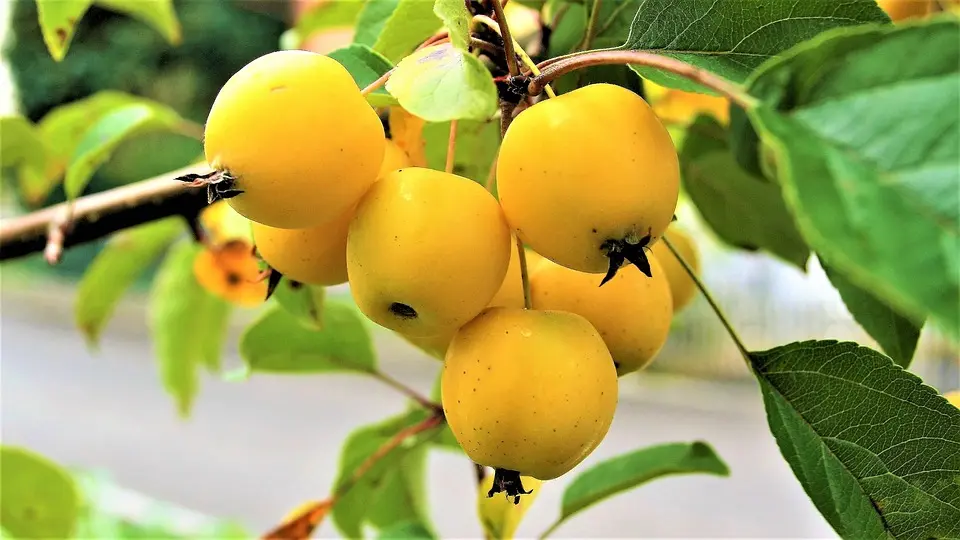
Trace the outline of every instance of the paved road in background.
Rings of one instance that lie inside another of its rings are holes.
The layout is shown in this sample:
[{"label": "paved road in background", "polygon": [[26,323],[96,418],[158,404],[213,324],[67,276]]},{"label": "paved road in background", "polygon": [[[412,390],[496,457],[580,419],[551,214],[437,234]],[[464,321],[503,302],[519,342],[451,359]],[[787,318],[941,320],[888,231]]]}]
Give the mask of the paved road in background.
[{"label": "paved road in background", "polygon": [[[211,515],[235,518],[260,532],[300,502],[324,496],[333,480],[340,444],[352,428],[401,411],[403,400],[373,381],[351,376],[295,377],[258,376],[243,384],[206,379],[192,419],[180,422],[158,381],[141,311],[127,305],[105,335],[99,353],[91,354],[71,325],[72,307],[68,302],[44,301],[4,292],[0,332],[2,437],[6,444],[23,444],[69,465],[107,469],[122,486]],[[612,431],[587,464],[650,443],[701,439],[711,443],[732,468],[732,477],[688,476],[663,479],[589,510],[557,531],[556,537],[617,537],[836,538],[791,474],[767,430],[759,397],[752,386],[692,383],[650,377],[625,389]],[[462,456],[435,451],[429,461],[429,493],[433,517],[443,538],[476,538],[481,532],[475,518],[472,468]],[[393,338],[379,343],[386,370],[414,386],[428,392],[439,365]],[[517,537],[535,536],[556,517],[565,478],[546,484]],[[327,522],[319,536],[334,537],[337,531]]]}]

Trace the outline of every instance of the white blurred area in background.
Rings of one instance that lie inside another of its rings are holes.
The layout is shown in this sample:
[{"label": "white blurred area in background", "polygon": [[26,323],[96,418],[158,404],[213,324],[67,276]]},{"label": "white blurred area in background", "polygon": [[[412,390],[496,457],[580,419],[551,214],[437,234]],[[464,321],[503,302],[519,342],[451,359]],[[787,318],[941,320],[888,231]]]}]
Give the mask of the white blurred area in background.
[{"label": "white blurred area in background", "polygon": [[[682,202],[677,211],[677,225],[690,232],[700,250],[703,280],[748,347],[753,350],[764,350],[795,341],[820,340],[856,341],[877,350],[881,349],[852,318],[838,293],[829,281],[815,256],[810,257],[806,273],[792,265],[763,252],[752,253],[727,247],[719,241],[690,202]],[[676,319],[667,344],[651,366],[652,371],[708,377],[749,377],[744,362],[703,297],[699,295]],[[942,391],[960,387],[960,359],[957,348],[930,325],[925,325],[910,370],[922,377],[926,382]]]}]

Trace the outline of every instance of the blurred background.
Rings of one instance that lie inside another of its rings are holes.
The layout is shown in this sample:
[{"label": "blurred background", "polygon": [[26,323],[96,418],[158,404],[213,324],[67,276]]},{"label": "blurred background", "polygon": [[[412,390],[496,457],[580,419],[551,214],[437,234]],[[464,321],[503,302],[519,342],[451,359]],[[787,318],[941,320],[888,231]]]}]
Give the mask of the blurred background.
[{"label": "blurred background", "polygon": [[[214,519],[229,519],[254,532],[265,531],[301,502],[325,497],[333,481],[341,442],[352,429],[402,411],[403,399],[374,382],[352,376],[284,377],[259,375],[241,383],[207,377],[192,418],[180,421],[157,378],[145,315],[148,275],[122,303],[96,351],[89,349],[73,324],[74,285],[103,242],[97,242],[69,250],[59,266],[50,268],[38,256],[3,265],[0,292],[0,435],[5,444],[23,445],[90,476],[98,502],[107,512],[188,534]],[[829,538],[835,536],[795,480],[768,431],[758,389],[733,345],[701,297],[676,319],[669,342],[649,369],[621,380],[622,400],[611,432],[586,465],[652,443],[701,439],[711,443],[732,468],[731,478],[697,476],[663,479],[598,506],[557,530],[556,537],[628,537]],[[164,102],[200,124],[225,79],[250,60],[276,48],[295,11],[309,2],[181,0],[175,3],[183,29],[183,44],[174,48],[135,19],[93,6],[83,19],[66,60],[55,64],[42,42],[33,0],[0,1],[3,50],[0,103],[4,115],[19,113],[34,121],[56,106],[104,89],[120,90]],[[851,318],[814,258],[806,273],[764,255],[733,251],[720,245],[687,203],[677,213],[700,247],[704,278],[749,346],[758,350],[802,339],[854,340],[876,346]],[[442,537],[478,537],[482,533],[475,516],[473,469],[463,456],[437,452],[430,455],[428,478],[432,516]],[[181,135],[157,134],[126,142],[96,175],[87,192],[102,190],[184,166],[202,153],[199,142]],[[428,393],[441,365],[388,332],[376,330],[378,351],[385,371]],[[924,331],[912,370],[943,392],[960,386],[957,351],[930,329]],[[520,538],[538,534],[555,518],[566,477],[547,484],[519,530]],[[30,210],[5,177],[0,201],[4,218]],[[257,311],[248,309],[233,316],[226,363],[237,365],[236,336]],[[63,200],[62,190],[54,190],[42,206]],[[332,523],[325,523],[319,536],[338,536]]]}]

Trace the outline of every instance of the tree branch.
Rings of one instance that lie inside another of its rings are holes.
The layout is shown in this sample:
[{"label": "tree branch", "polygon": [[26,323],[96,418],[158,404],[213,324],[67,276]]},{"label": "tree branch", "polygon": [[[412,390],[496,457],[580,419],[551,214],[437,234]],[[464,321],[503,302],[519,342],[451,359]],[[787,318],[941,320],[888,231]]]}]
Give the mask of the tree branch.
[{"label": "tree branch", "polygon": [[[59,250],[105,237],[117,231],[175,215],[192,218],[208,204],[206,187],[193,187],[175,179],[185,174],[208,172],[208,167],[204,164],[191,166],[146,180],[80,198],[53,206],[28,214],[0,221],[0,260],[11,260],[47,250],[47,255],[57,255]],[[63,216],[70,216],[68,221]]]},{"label": "tree branch", "polygon": [[511,76],[515,76],[519,75],[519,68],[516,57],[514,48],[514,44],[504,11],[503,6],[500,0],[490,0],[499,26],[502,39],[504,43],[504,49],[508,70]]},{"label": "tree branch", "polygon": [[540,64],[541,74],[532,78],[528,86],[529,95],[539,95],[545,85],[566,74],[578,69],[599,65],[641,65],[656,68],[679,75],[720,93],[742,108],[751,109],[757,104],[757,100],[751,96],[739,85],[693,65],[670,57],[643,51],[603,50],[595,50],[572,55]]}]

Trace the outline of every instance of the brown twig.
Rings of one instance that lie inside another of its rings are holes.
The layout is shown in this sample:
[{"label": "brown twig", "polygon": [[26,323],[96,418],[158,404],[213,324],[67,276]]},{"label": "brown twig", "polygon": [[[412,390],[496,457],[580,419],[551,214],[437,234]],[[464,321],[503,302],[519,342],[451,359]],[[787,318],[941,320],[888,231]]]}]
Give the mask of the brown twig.
[{"label": "brown twig", "polygon": [[566,74],[575,70],[597,65],[624,64],[642,65],[664,70],[684,77],[718,92],[745,109],[753,108],[758,101],[738,85],[714,74],[682,61],[669,57],[643,51],[597,50],[573,55],[552,63],[543,63],[537,66],[541,69],[541,74],[532,78],[528,86],[529,95],[537,95],[543,91],[545,85]]},{"label": "brown twig", "polygon": [[403,443],[406,439],[439,426],[444,422],[444,417],[440,415],[432,415],[419,423],[401,430],[366,459],[342,485],[338,488],[333,496],[334,500],[340,499],[379,461]]},{"label": "brown twig", "polygon": [[436,403],[404,384],[381,371],[376,371],[371,374],[374,378],[395,389],[413,400],[421,406],[435,413],[442,413],[442,408],[440,404]]},{"label": "brown twig", "polygon": [[174,215],[193,216],[207,205],[206,187],[196,187],[174,180],[180,176],[190,173],[208,172],[206,165],[194,165],[146,180],[83,197],[20,216],[0,221],[0,260],[9,260],[44,251],[48,260],[56,259],[59,252],[66,248],[102,238],[114,232]]},{"label": "brown twig", "polygon": [[518,76],[520,73],[517,59],[514,48],[513,39],[506,18],[501,0],[490,0],[496,16],[496,20],[501,30],[501,35],[504,45],[504,52],[508,70],[511,76]]},{"label": "brown twig", "polygon": [[65,239],[71,227],[72,213],[72,205],[68,203],[67,205],[62,207],[61,211],[51,220],[47,230],[47,240],[43,252],[44,258],[49,265],[55,265],[59,263],[63,252]]}]

